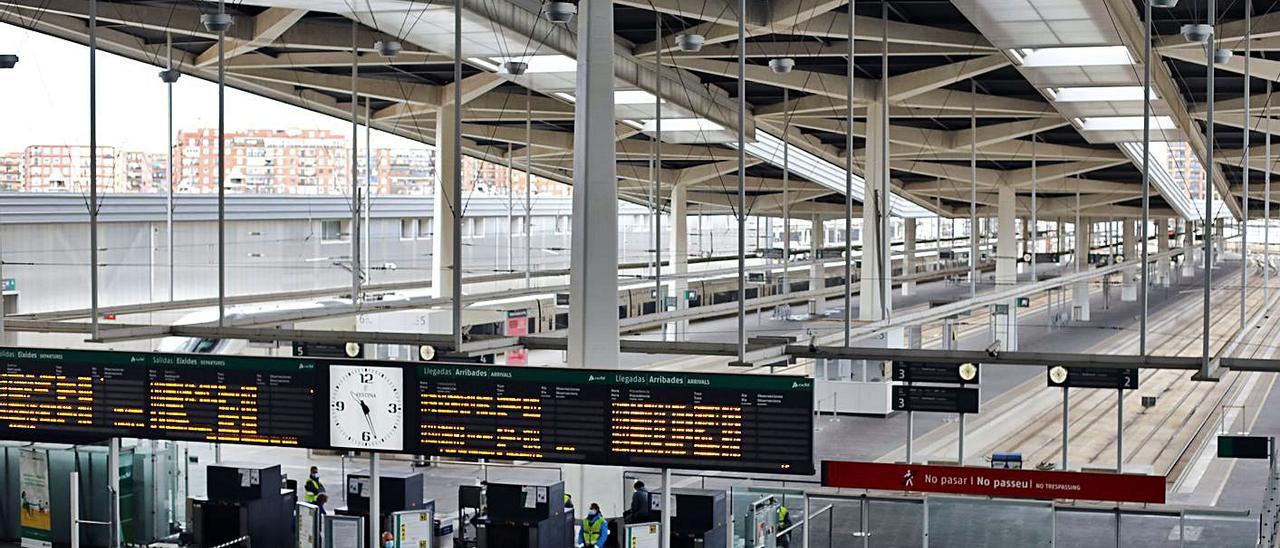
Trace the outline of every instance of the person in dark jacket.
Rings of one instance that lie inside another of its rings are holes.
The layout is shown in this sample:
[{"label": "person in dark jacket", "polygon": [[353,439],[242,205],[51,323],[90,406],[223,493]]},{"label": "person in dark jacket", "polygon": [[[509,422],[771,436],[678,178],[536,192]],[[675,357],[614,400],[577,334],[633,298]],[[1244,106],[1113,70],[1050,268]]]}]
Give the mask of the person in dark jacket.
[{"label": "person in dark jacket", "polygon": [[631,500],[630,508],[627,513],[627,523],[642,523],[651,520],[651,492],[647,490],[643,481],[636,481],[633,485],[634,491]]}]

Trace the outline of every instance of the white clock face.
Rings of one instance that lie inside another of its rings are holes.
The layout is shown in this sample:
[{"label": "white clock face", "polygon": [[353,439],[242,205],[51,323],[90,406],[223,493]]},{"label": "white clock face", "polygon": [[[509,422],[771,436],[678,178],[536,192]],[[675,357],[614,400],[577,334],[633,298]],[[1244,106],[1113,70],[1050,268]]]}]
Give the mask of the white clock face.
[{"label": "white clock face", "polygon": [[376,367],[357,365],[331,365],[329,369],[330,381],[329,405],[330,415],[330,445],[344,448],[398,451],[403,450],[404,412],[403,369],[393,367]]}]

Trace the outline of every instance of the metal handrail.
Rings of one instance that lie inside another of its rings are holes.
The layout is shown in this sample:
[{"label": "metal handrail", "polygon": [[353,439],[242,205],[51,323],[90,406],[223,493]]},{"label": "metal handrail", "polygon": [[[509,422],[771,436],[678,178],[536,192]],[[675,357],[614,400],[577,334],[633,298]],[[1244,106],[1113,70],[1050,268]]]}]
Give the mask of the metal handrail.
[{"label": "metal handrail", "polygon": [[820,509],[812,514],[804,517],[804,519],[780,531],[776,534],[776,538],[782,538],[782,536],[789,533],[793,530],[808,523],[810,519],[818,516],[827,511],[831,511],[834,505],[830,504],[825,507]]},{"label": "metal handrail", "polygon": [[247,535],[243,536],[238,538],[218,545],[209,547],[210,548],[227,548],[238,545],[243,542],[246,547],[251,547],[251,537]]}]

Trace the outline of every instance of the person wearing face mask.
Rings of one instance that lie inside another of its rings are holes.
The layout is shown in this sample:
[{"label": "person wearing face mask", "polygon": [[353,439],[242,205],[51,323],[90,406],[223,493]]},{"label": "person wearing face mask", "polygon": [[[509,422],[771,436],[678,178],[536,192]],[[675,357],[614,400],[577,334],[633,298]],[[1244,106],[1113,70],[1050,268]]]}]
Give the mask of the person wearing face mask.
[{"label": "person wearing face mask", "polygon": [[594,502],[590,504],[587,516],[582,521],[578,536],[577,543],[581,548],[603,548],[607,539],[609,534],[607,522],[602,515],[598,504]]},{"label": "person wearing face mask", "polygon": [[391,532],[383,532],[381,536],[381,548],[395,548],[394,538]]},{"label": "person wearing face mask", "polygon": [[308,477],[304,486],[304,501],[315,505],[317,497],[321,494],[326,492],[324,485],[320,480],[318,469],[316,466],[312,466]]}]

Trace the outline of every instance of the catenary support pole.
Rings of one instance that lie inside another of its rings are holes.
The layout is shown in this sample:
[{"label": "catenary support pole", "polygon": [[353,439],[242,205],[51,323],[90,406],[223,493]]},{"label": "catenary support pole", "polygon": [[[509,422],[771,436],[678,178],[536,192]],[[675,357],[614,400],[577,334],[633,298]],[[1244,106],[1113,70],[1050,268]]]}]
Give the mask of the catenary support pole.
[{"label": "catenary support pole", "polygon": [[[1264,172],[1264,190],[1263,194],[1264,214],[1264,229],[1263,233],[1264,241],[1264,258],[1263,279],[1264,303],[1270,303],[1271,299],[1270,292],[1270,279],[1271,261],[1270,238],[1271,229],[1270,220],[1271,186],[1271,132],[1267,130],[1264,134],[1264,164],[1266,168]],[[1271,103],[1272,81],[1268,79],[1266,83],[1267,102],[1264,107],[1266,118],[1271,120]]]},{"label": "catenary support pole", "polygon": [[660,517],[660,548],[671,548],[672,533],[671,528],[671,512],[674,494],[672,492],[674,486],[672,480],[670,468],[662,468],[662,501]]},{"label": "catenary support pole", "polygon": [[[1252,41],[1251,37],[1252,23],[1252,0],[1245,0],[1245,42],[1243,107],[1245,124],[1242,130],[1242,156],[1241,239],[1240,296],[1239,317],[1241,334],[1246,328],[1247,321],[1246,314],[1247,309],[1248,261],[1249,254],[1248,243],[1250,162],[1251,106],[1250,102],[1251,90],[1251,63]],[[1272,166],[1266,166],[1269,171]]]},{"label": "catenary support pole", "polygon": [[[791,286],[789,264],[791,260],[791,226],[789,180],[789,146],[783,146],[783,155],[782,177],[783,199],[782,209],[783,219],[783,268],[782,280],[783,284],[782,293],[787,294],[791,292]],[[792,108],[789,103],[789,88],[783,87],[783,104],[786,109],[784,116],[784,126],[783,130],[784,138],[789,134]]]},{"label": "catenary support pole", "polygon": [[1117,389],[1117,429],[1116,452],[1116,469],[1117,473],[1123,473],[1124,451],[1124,399],[1125,393],[1124,389]]},{"label": "catenary support pole", "polygon": [[[844,303],[843,340],[846,347],[851,346],[852,315],[852,237],[853,197],[852,198],[854,153],[853,128],[856,68],[855,61],[855,40],[851,39],[847,41],[848,47],[847,87],[846,92],[847,107],[845,120],[846,140],[845,169],[845,229],[844,286],[843,297]],[[856,0],[850,0],[849,36],[855,36],[856,19],[853,15]],[[873,188],[871,184],[872,173],[864,173],[864,179],[867,183],[864,188]],[[864,202],[873,199],[873,193],[864,192]],[[864,225],[863,230],[865,242],[865,234],[871,228]],[[870,252],[867,247],[863,246],[864,255]],[[868,116],[868,125],[870,125],[870,116]]]},{"label": "catenary support pole", "polygon": [[1038,163],[1037,148],[1038,134],[1032,133],[1032,158],[1031,169],[1032,185],[1031,200],[1030,223],[1030,270],[1032,283],[1037,282],[1038,230]]},{"label": "catenary support pole", "polygon": [[1060,469],[1064,471],[1069,471],[1068,449],[1069,445],[1069,388],[1064,386],[1062,389],[1062,436],[1061,461]]},{"label": "catenary support pole", "polygon": [[[452,325],[454,350],[459,352],[463,343],[462,312],[462,275],[463,269],[461,229],[464,212],[461,208],[462,182],[462,84],[463,80],[462,71],[462,2],[454,4],[454,36],[453,99],[452,136],[453,141],[452,152],[453,170],[451,184],[451,197],[454,209],[451,216],[452,226],[452,237],[451,285]],[[438,135],[446,129],[438,126],[436,130]]]},{"label": "catenary support pole", "polygon": [[[654,167],[653,172],[654,202],[653,221],[654,253],[655,311],[661,312],[667,310],[662,281],[662,180],[661,176],[662,166],[662,102],[661,93],[657,93],[654,98],[655,112],[655,134],[653,140]],[[661,90],[662,54],[660,50],[655,56],[655,81],[660,83],[655,87]],[[662,39],[661,30],[662,19],[661,14],[655,14],[655,38],[660,44]],[[661,331],[664,340],[667,332],[666,326]],[[662,538],[667,538],[665,531]]]},{"label": "catenary support pole", "polygon": [[359,303],[361,285],[360,228],[361,204],[359,182],[358,148],[359,122],[358,112],[359,104],[358,88],[359,74],[359,51],[357,38],[359,27],[358,20],[353,19],[351,23],[352,53],[351,58],[351,153],[350,168],[351,202],[351,227],[350,243],[351,265],[351,302],[354,307]]},{"label": "catenary support pole", "polygon": [[90,274],[91,324],[91,339],[98,339],[100,324],[98,309],[99,304],[98,271],[98,216],[99,206],[97,192],[97,131],[96,102],[97,0],[89,0],[89,83],[89,142],[90,184],[88,209],[90,224]]},{"label": "catenary support pole", "polygon": [[[225,207],[225,93],[225,79],[226,75],[225,58],[225,30],[219,30],[218,35],[218,66],[217,71],[218,97],[217,114],[218,118],[217,153],[217,198],[218,252],[218,327],[225,327],[226,303],[226,290]],[[219,0],[219,13],[225,13],[225,6],[223,0]]]},{"label": "catenary support pole", "polygon": [[365,155],[366,159],[365,166],[364,189],[362,195],[362,207],[363,217],[361,233],[363,237],[363,250],[361,256],[364,267],[363,280],[364,284],[372,284],[371,273],[371,256],[370,252],[371,240],[371,225],[370,221],[373,196],[371,192],[372,180],[377,172],[377,168],[374,163],[373,144],[371,138],[371,98],[366,96],[364,117],[365,123]]},{"label": "catenary support pole", "polygon": [[737,338],[737,364],[746,364],[746,337],[745,324],[746,312],[745,235],[746,226],[745,159],[745,144],[746,80],[745,74],[746,64],[746,32],[745,23],[747,11],[747,0],[738,0],[738,64],[737,85],[738,99],[737,111],[738,135],[737,204],[736,209],[737,217],[738,263]]},{"label": "catenary support pole", "polygon": [[[166,82],[167,100],[167,156],[166,173],[168,181],[166,197],[166,238],[168,277],[168,299],[171,303],[175,298],[175,252],[174,235],[175,175],[173,156],[173,139],[174,135],[173,120],[173,82]],[[172,70],[172,33],[166,33],[166,70]]]},{"label": "catenary support pole", "polygon": [[[890,321],[891,307],[892,269],[890,247],[892,236],[890,228],[890,197],[892,193],[890,155],[890,134],[892,127],[889,108],[889,38],[888,34],[889,22],[888,16],[889,2],[881,2],[881,29],[882,33],[881,50],[880,109],[883,122],[883,129],[880,135],[881,145],[880,149],[881,159],[880,172],[882,184],[878,185],[880,205],[877,209],[879,224],[879,233],[877,253],[881,256],[878,262],[881,271],[879,277],[880,306],[881,310],[880,317],[882,321]],[[851,33],[851,44],[855,35]]]},{"label": "catenary support pole", "polygon": [[970,123],[970,133],[971,137],[970,150],[970,168],[971,182],[969,228],[970,255],[969,260],[970,298],[976,298],[978,249],[978,233],[976,207],[977,186],[976,145],[977,136],[976,115],[976,83],[975,79],[970,79],[971,110]]},{"label": "catenary support pole", "polygon": [[[1215,66],[1212,60],[1216,41],[1216,28],[1214,34],[1205,44],[1206,52],[1206,103],[1207,107],[1206,132],[1207,149],[1205,166],[1206,174],[1203,190],[1204,194],[1203,239],[1204,260],[1203,311],[1202,358],[1200,376],[1209,377],[1211,364],[1210,345],[1211,304],[1212,269],[1213,261],[1213,205],[1212,201],[1214,172],[1214,149],[1216,148],[1214,122],[1214,86]],[[1208,0],[1208,24],[1213,28],[1216,23],[1216,0]]]},{"label": "catenary support pole", "polygon": [[1149,266],[1148,261],[1148,233],[1150,202],[1150,146],[1151,84],[1152,46],[1152,0],[1145,0],[1144,4],[1145,14],[1145,32],[1143,66],[1143,100],[1142,199],[1141,224],[1139,236],[1140,247],[1139,252],[1141,258],[1139,291],[1141,303],[1139,341],[1139,355],[1147,355]]},{"label": "catenary support pole", "polygon": [[380,454],[376,452],[370,452],[369,457],[369,498],[368,502],[369,514],[368,527],[370,547],[375,548],[382,546],[381,538],[382,528],[380,501]]},{"label": "catenary support pole", "polygon": [[[531,287],[533,266],[532,251],[533,226],[531,214],[532,202],[532,181],[531,112],[531,89],[532,83],[525,87],[526,110],[525,131],[525,215],[524,219],[525,227],[525,288]],[[553,219],[553,223],[558,222]]]}]

